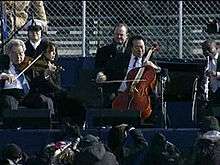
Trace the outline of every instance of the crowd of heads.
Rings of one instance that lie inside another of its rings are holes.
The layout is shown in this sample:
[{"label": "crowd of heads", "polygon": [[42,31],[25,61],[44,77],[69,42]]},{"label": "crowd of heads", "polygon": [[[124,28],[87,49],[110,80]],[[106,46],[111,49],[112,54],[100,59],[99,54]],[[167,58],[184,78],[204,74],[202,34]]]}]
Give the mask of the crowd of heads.
[{"label": "crowd of heads", "polygon": [[[116,125],[108,128],[106,139],[86,132],[86,130],[81,130],[77,124],[73,124],[66,122],[62,130],[63,133],[59,141],[48,144],[35,155],[29,155],[18,145],[14,143],[6,144],[1,151],[1,161],[3,165],[5,165],[10,161],[27,165],[31,165],[40,163],[42,164],[77,164],[84,165],[110,164],[114,165],[121,164],[129,165],[130,164],[139,164],[143,165],[147,163],[151,165],[159,164],[174,165],[183,165],[193,160],[194,163],[191,162],[192,165],[195,165],[195,160],[197,160],[198,154],[194,154],[199,151],[197,139],[194,139],[195,145],[188,151],[188,156],[184,155],[183,149],[177,147],[178,144],[171,143],[163,132],[157,132],[147,141],[142,131],[127,124]],[[218,136],[211,135],[209,132],[220,131],[220,129],[218,120],[214,117],[208,116],[203,120],[203,124],[201,127],[201,132],[198,138],[203,137],[207,134],[220,141],[220,132]],[[143,144],[139,142],[143,140]]]}]

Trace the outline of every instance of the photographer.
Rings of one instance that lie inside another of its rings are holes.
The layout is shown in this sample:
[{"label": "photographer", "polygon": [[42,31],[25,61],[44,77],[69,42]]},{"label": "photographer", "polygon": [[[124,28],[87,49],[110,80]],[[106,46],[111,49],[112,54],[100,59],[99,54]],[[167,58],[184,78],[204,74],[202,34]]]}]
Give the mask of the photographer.
[{"label": "photographer", "polygon": [[[118,161],[120,165],[133,165],[138,164],[143,155],[144,152],[147,148],[148,144],[140,130],[133,127],[130,127],[126,124],[121,124],[116,126],[115,126],[110,129],[108,135],[107,139],[108,141],[108,146],[113,153],[115,154]],[[125,144],[130,140],[132,140],[133,143]]]}]

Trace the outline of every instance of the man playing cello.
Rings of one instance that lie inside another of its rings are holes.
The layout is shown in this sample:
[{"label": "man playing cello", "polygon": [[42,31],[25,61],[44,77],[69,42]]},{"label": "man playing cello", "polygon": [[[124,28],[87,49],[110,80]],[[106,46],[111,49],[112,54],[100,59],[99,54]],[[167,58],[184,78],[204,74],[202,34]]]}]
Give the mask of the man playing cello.
[{"label": "man playing cello", "polygon": [[[112,108],[114,109],[125,110],[132,109],[135,107],[139,107],[137,106],[141,104],[135,104],[135,106],[131,107],[129,107],[131,102],[131,94],[131,89],[133,93],[137,88],[137,86],[144,86],[140,84],[148,84],[152,82],[151,86],[153,90],[154,82],[156,79],[156,71],[160,71],[160,67],[154,64],[150,59],[152,54],[155,50],[155,48],[149,49],[147,53],[146,54],[145,47],[145,42],[142,36],[135,36],[131,38],[131,54],[129,54],[126,63],[125,61],[121,62],[124,63],[124,70],[126,70],[125,75],[122,75],[121,79],[119,80],[123,80],[120,85],[118,89],[118,96],[115,97],[112,103]],[[141,113],[145,111],[145,108],[142,110],[135,109],[136,111],[140,111],[140,117],[146,118],[150,116],[151,112],[151,105],[149,105],[149,98],[147,97],[141,99],[144,104],[148,104],[147,106],[149,111],[148,114],[143,114]],[[137,71],[142,68],[143,68],[141,72],[143,73],[138,73],[140,77],[136,77]],[[108,77],[101,75],[99,79],[103,78],[102,80],[108,79]],[[131,74],[136,67],[137,68],[136,72]],[[144,70],[145,67],[141,67],[145,65],[148,69]],[[146,79],[142,77],[145,73]],[[151,77],[147,74],[152,74],[152,80]],[[106,81],[102,83],[108,83],[108,81]],[[112,68],[116,68],[113,65]],[[141,90],[145,90],[143,87]],[[146,89],[150,91],[150,88]],[[113,79],[112,83],[114,83]],[[146,93],[144,94],[148,94],[150,93]],[[149,81],[151,82],[146,82]]]}]

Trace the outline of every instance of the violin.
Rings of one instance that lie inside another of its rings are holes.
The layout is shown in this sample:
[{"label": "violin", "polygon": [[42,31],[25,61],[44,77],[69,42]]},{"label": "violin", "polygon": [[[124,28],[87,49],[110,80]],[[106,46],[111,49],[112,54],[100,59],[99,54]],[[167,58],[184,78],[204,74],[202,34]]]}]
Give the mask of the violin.
[{"label": "violin", "polygon": [[[29,66],[34,60],[34,58],[27,56],[26,55],[24,61],[20,64],[18,65],[20,66],[18,66],[20,70],[23,70]],[[31,68],[36,69],[46,69],[48,66],[49,65],[45,62],[41,60],[37,60],[31,67]]]},{"label": "violin", "polygon": [[[36,61],[31,67],[32,69],[37,70],[44,70],[48,68],[48,61],[43,59],[40,59]],[[23,70],[30,65],[33,60],[34,62],[34,58],[27,56],[25,56],[25,58],[23,62],[18,66],[20,70]],[[52,61],[49,62],[53,65],[54,65],[55,69],[56,67],[55,71],[64,71],[65,69],[61,66],[56,64]]]},{"label": "violin", "polygon": [[41,53],[39,56],[34,59],[34,58],[27,56],[25,56],[25,58],[23,62],[18,66],[21,71],[21,72],[16,78],[20,77],[24,72],[30,68],[31,68],[35,71],[46,71],[49,67],[49,62],[52,67],[53,65],[53,70],[49,70],[55,72],[64,71],[63,67],[56,64],[52,61],[47,60],[43,58],[42,57],[41,59],[42,55]]}]

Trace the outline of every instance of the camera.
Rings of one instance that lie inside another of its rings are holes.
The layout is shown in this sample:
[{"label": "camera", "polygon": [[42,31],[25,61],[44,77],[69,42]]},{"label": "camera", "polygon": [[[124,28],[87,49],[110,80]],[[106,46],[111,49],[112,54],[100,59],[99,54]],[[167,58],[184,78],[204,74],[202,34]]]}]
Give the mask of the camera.
[{"label": "camera", "polygon": [[212,20],[212,19],[208,21],[207,26],[207,33],[212,34],[218,34],[216,33],[220,34],[220,22],[216,20]]}]

